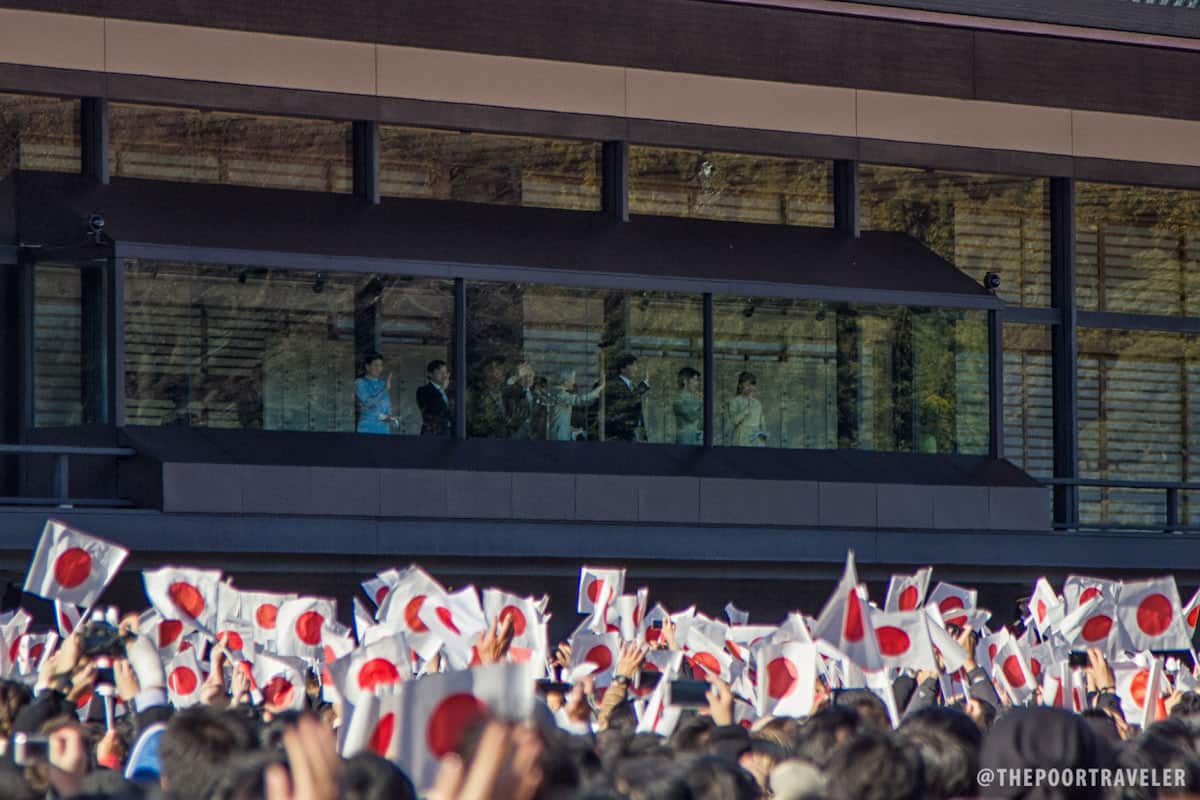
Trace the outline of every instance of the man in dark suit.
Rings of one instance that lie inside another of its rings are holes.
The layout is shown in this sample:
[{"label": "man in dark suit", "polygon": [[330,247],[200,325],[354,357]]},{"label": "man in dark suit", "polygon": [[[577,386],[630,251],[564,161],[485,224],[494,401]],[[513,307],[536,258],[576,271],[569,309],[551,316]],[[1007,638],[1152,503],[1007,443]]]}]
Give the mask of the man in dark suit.
[{"label": "man in dark suit", "polygon": [[416,398],[422,417],[421,435],[440,436],[450,436],[452,426],[449,400],[446,391],[451,373],[445,362],[440,360],[432,360],[427,366],[427,374],[428,382],[417,389]]},{"label": "man in dark suit", "polygon": [[646,437],[642,403],[643,396],[650,391],[648,375],[641,381],[635,384],[637,357],[631,354],[624,354],[616,360],[617,379],[606,382],[605,393],[605,431],[606,439],[612,441],[645,441]]}]

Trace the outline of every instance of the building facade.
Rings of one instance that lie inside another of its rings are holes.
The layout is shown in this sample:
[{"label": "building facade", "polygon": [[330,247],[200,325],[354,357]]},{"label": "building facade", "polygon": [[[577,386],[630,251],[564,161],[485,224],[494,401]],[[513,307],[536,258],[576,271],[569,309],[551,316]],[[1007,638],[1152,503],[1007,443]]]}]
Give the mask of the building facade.
[{"label": "building facade", "polygon": [[342,4],[297,0],[264,8],[61,0],[0,3],[0,467],[0,567],[15,577],[48,513],[128,544],[142,560],[214,563],[270,583],[305,577],[316,591],[392,563],[419,560],[448,575],[568,593],[579,562],[622,562],[670,595],[732,597],[765,613],[820,600],[850,547],[868,579],[932,562],[942,577],[993,585],[998,605],[1039,573],[1175,571],[1185,583],[1198,577],[1200,490],[1191,450],[1200,440],[1200,62],[1200,10],[1107,0],[1018,9],[995,2],[549,2]]}]

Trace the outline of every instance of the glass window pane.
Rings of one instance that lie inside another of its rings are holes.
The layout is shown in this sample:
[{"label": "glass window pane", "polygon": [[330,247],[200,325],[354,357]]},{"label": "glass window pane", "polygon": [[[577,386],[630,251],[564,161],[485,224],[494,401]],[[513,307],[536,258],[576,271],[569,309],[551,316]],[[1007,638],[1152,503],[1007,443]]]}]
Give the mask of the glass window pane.
[{"label": "glass window pane", "polygon": [[1041,178],[950,172],[872,165],[859,165],[861,229],[906,232],[981,283],[987,272],[996,272],[1002,281],[997,294],[1012,303],[1025,306],[1048,306],[1050,300],[1049,249],[1049,181]]},{"label": "glass window pane", "polygon": [[[370,433],[420,433],[416,391],[425,381],[425,365],[430,358],[447,359],[452,328],[453,295],[451,282],[309,271],[130,260],[126,262],[126,396],[128,425],[171,425],[301,431],[360,431]],[[374,351],[383,357],[373,365],[365,357]]]},{"label": "glass window pane", "polygon": [[1050,331],[1049,327],[1008,323],[1004,327],[1004,456],[1034,476],[1047,477],[1053,475],[1053,432],[1052,369]]},{"label": "glass window pane", "polygon": [[629,203],[631,213],[763,223],[831,227],[834,221],[831,161],[639,146],[630,149],[629,180]]},{"label": "glass window pane", "polygon": [[[662,443],[702,444],[703,303],[701,297],[525,284],[473,284],[468,290],[468,435],[481,437],[546,439],[555,441],[612,439]],[[637,360],[624,369],[628,387],[620,376],[620,367],[632,357]]]},{"label": "glass window pane", "polygon": [[468,202],[598,211],[601,206],[600,145],[595,142],[510,136],[410,128],[386,125],[380,127],[380,191],[383,196],[456,200]]},{"label": "glass window pane", "polygon": [[352,190],[351,126],[348,122],[265,116],[191,109],[112,103],[109,108],[109,167],[113,176],[197,183],[215,183],[257,187],[347,193]]},{"label": "glass window pane", "polygon": [[31,95],[0,94],[0,180],[14,169],[76,173],[80,172],[80,140],[79,101],[75,99],[63,99]]},{"label": "glass window pane", "polygon": [[[1195,473],[1190,452],[1193,436],[1190,425],[1197,386],[1192,365],[1196,363],[1196,338],[1158,332],[1081,329],[1079,333],[1079,429],[1080,473],[1083,477],[1120,480],[1177,481]],[[1082,522],[1134,525],[1161,525],[1165,523],[1165,503],[1163,491],[1082,488],[1080,492]]]},{"label": "glass window pane", "polygon": [[962,453],[985,453],[988,447],[986,318],[984,313],[825,303],[814,301],[751,299],[723,296],[714,299],[718,443],[734,446]]},{"label": "glass window pane", "polygon": [[104,322],[104,278],[102,267],[55,266],[38,264],[34,273],[35,306],[34,311],[34,423],[36,427],[56,427],[105,422],[106,413],[104,390],[105,345]]},{"label": "glass window pane", "polygon": [[1076,218],[1077,252],[1076,293],[1081,309],[1134,313],[1194,315],[1200,308],[1195,300],[1200,284],[1200,191],[1078,182],[1076,186]]}]

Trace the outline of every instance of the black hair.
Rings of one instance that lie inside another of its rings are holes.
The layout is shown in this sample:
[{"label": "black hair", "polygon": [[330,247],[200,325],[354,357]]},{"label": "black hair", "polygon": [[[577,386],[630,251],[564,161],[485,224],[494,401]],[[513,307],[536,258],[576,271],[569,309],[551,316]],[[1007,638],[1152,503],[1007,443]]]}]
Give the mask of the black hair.
[{"label": "black hair", "polygon": [[182,797],[206,797],[224,772],[231,756],[252,750],[256,744],[254,733],[243,717],[202,706],[181,710],[172,716],[162,737],[159,749],[162,777],[170,795]]},{"label": "black hair", "polygon": [[983,735],[973,720],[964,713],[948,708],[934,706],[917,711],[903,721],[900,730],[905,739],[914,745],[920,755],[924,768],[926,796],[932,799],[975,796],[978,792],[977,774],[979,769],[979,752]]},{"label": "black hair", "polygon": [[686,768],[683,778],[693,800],[757,800],[760,796],[759,786],[750,774],[735,763],[719,756],[704,756],[695,760]]},{"label": "black hair", "polygon": [[617,358],[614,365],[617,372],[620,372],[630,365],[637,363],[638,359],[635,355],[626,352]]},{"label": "black hair", "polygon": [[839,745],[829,759],[825,770],[828,780],[826,794],[827,800],[917,800],[926,796],[923,764],[915,747],[889,732],[866,730]]},{"label": "black hair", "polygon": [[447,366],[445,361],[438,359],[434,359],[427,364],[426,371],[427,376],[431,376],[434,372],[443,367]]},{"label": "black hair", "polygon": [[737,383],[737,393],[740,393],[745,385],[757,385],[757,379],[753,372],[744,371],[739,373]]},{"label": "black hair", "polygon": [[411,780],[401,769],[385,758],[370,752],[362,752],[345,761],[345,769],[342,779],[342,792],[340,796],[346,800],[416,800],[417,794]]},{"label": "black hair", "polygon": [[383,360],[383,356],[381,353],[374,351],[369,351],[364,353],[361,359],[362,368],[365,371],[370,364],[377,360]]},{"label": "black hair", "polygon": [[692,378],[700,376],[700,372],[691,367],[687,367],[685,366],[678,371],[678,380],[680,388],[683,388]]},{"label": "black hair", "polygon": [[862,726],[861,717],[855,709],[845,706],[831,706],[812,715],[800,725],[796,732],[796,755],[818,767],[824,767],[838,744],[856,734]]}]

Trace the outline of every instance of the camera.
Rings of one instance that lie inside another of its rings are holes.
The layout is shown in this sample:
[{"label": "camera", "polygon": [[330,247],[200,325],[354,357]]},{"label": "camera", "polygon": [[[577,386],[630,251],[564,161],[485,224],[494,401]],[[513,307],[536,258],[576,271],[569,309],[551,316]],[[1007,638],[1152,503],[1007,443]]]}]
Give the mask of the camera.
[{"label": "camera", "polygon": [[34,736],[23,732],[14,734],[12,740],[12,752],[15,765],[19,767],[24,767],[49,760],[49,738],[42,736]]},{"label": "camera", "polygon": [[82,626],[80,632],[82,643],[82,655],[89,657],[100,656],[125,657],[125,643],[128,639],[116,627],[106,622],[93,620]]},{"label": "camera", "polygon": [[90,213],[87,219],[87,224],[90,234],[97,235],[102,231],[105,225],[105,218],[100,213]]},{"label": "camera", "polygon": [[994,293],[1000,286],[1002,282],[998,273],[988,271],[985,275],[983,283],[985,288],[989,291]]}]

